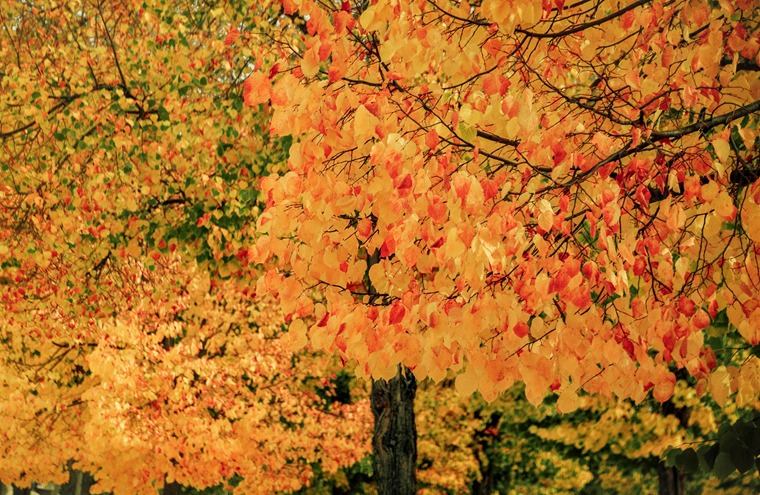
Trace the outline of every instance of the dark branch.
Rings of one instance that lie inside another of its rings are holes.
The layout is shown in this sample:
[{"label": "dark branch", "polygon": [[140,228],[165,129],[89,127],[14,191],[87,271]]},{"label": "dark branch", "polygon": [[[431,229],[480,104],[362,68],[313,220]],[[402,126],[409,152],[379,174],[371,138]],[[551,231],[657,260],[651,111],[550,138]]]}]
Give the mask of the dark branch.
[{"label": "dark branch", "polygon": [[632,4],[618,11],[599,19],[587,23],[576,25],[563,31],[555,33],[537,33],[521,29],[515,29],[515,32],[531,37],[538,38],[554,38],[561,37],[577,33],[585,30],[589,28],[603,24],[608,21],[621,16],[627,12],[645,4],[650,2],[652,0],[638,0]]},{"label": "dark branch", "polygon": [[477,136],[487,140],[503,144],[514,147],[516,147],[520,144],[519,140],[508,139],[485,131],[477,130]]},{"label": "dark branch", "polygon": [[651,132],[650,139],[654,141],[672,138],[679,138],[692,133],[699,131],[703,132],[720,125],[724,125],[734,120],[747,116],[760,110],[760,99],[748,105],[741,107],[736,110],[719,116],[706,121],[700,121],[682,128],[666,131],[659,131],[655,130]]}]

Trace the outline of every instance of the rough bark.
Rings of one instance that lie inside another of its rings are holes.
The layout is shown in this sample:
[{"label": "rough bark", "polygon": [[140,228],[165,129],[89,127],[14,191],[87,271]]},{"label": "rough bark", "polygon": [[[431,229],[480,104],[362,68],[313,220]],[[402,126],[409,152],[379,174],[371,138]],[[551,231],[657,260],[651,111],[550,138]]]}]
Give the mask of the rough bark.
[{"label": "rough bark", "polygon": [[372,383],[371,406],[375,421],[375,427],[373,439],[373,467],[379,495],[415,495],[417,491],[416,480],[416,447],[417,437],[414,412],[414,401],[417,383],[413,374],[408,368],[399,368],[398,374],[392,380],[377,380]]}]

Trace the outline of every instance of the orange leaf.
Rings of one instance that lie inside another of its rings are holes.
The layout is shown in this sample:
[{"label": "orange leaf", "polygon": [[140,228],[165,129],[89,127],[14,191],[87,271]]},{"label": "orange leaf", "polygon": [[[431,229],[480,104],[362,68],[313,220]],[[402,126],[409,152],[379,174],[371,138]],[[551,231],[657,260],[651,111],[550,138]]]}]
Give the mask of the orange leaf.
[{"label": "orange leaf", "polygon": [[434,129],[430,129],[425,136],[425,143],[430,150],[436,150],[438,146],[440,140],[438,134]]},{"label": "orange leaf", "polygon": [[269,79],[262,72],[255,72],[244,82],[243,96],[245,104],[249,106],[252,106],[267,102],[270,96],[271,86]]},{"label": "orange leaf", "polygon": [[228,33],[225,38],[224,43],[227,47],[231,45],[237,40],[240,35],[240,31],[236,28],[233,27]]}]

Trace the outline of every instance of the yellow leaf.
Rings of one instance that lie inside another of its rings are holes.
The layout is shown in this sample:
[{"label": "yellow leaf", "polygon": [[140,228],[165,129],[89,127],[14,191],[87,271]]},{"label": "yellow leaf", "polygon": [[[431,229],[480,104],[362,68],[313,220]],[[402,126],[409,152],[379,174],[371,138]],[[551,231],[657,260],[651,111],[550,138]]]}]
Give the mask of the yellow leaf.
[{"label": "yellow leaf", "polygon": [[730,146],[726,137],[720,135],[716,139],[712,140],[711,143],[715,152],[716,157],[722,164],[726,164],[728,161],[730,150]]},{"label": "yellow leaf", "polygon": [[747,361],[742,364],[737,380],[738,384],[738,389],[736,397],[736,402],[739,407],[743,407],[757,402],[760,395],[760,360],[756,357],[752,356]]},{"label": "yellow leaf", "polygon": [[736,207],[734,205],[733,200],[726,190],[721,190],[712,203],[716,213],[725,221],[731,221],[735,218],[737,211]]},{"label": "yellow leaf", "polygon": [[512,2],[501,0],[483,0],[481,7],[481,13],[484,17],[493,22],[498,23],[500,28],[508,31],[509,29],[514,27],[517,16]]},{"label": "yellow leaf", "polygon": [[384,267],[380,264],[375,264],[370,267],[369,273],[369,277],[372,284],[375,290],[379,292],[387,292],[388,286],[388,281]]},{"label": "yellow leaf", "polygon": [[357,142],[363,142],[370,138],[374,135],[374,129],[378,121],[376,117],[369,112],[364,105],[359,105],[354,114],[354,132]]},{"label": "yellow leaf", "polygon": [[315,76],[319,71],[319,57],[317,44],[306,51],[301,62],[301,69],[305,77],[310,78]]},{"label": "yellow leaf", "polygon": [[557,403],[557,409],[561,414],[565,414],[571,412],[575,410],[579,407],[580,403],[579,397],[576,392],[570,389],[564,389],[559,395]]},{"label": "yellow leaf", "polygon": [[359,21],[361,25],[364,29],[369,31],[375,16],[375,12],[376,6],[372,5],[366,8],[360,17]]},{"label": "yellow leaf", "polygon": [[479,382],[479,378],[472,368],[468,367],[464,372],[456,377],[455,384],[457,392],[464,396],[469,396],[475,392],[478,388]]},{"label": "yellow leaf", "polygon": [[742,227],[747,236],[756,244],[760,245],[760,205],[757,203],[752,195],[747,195],[746,199],[743,204],[741,213]]},{"label": "yellow leaf", "polygon": [[737,329],[741,335],[745,338],[750,345],[757,345],[760,341],[760,309],[756,309],[751,313],[749,318],[743,320],[737,325]]},{"label": "yellow leaf", "polygon": [[292,321],[288,330],[290,349],[294,351],[298,351],[304,348],[308,343],[307,332],[307,328],[303,320],[299,318]]},{"label": "yellow leaf", "polygon": [[730,382],[731,384],[731,378],[725,366],[719,366],[713,371],[708,380],[708,389],[713,398],[719,406],[723,407],[731,391]]}]

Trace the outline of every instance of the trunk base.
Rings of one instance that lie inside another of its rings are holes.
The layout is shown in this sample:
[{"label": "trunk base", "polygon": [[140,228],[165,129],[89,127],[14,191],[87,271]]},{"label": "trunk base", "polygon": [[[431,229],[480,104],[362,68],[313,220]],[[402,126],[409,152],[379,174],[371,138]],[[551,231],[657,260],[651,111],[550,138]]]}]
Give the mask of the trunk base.
[{"label": "trunk base", "polygon": [[379,495],[415,495],[417,491],[416,482],[416,447],[417,437],[414,413],[414,400],[416,392],[416,380],[412,372],[406,368],[400,368],[398,374],[392,380],[378,380],[373,382],[371,394],[371,406],[375,422],[375,429],[373,437],[373,458],[374,476],[377,483]]}]

